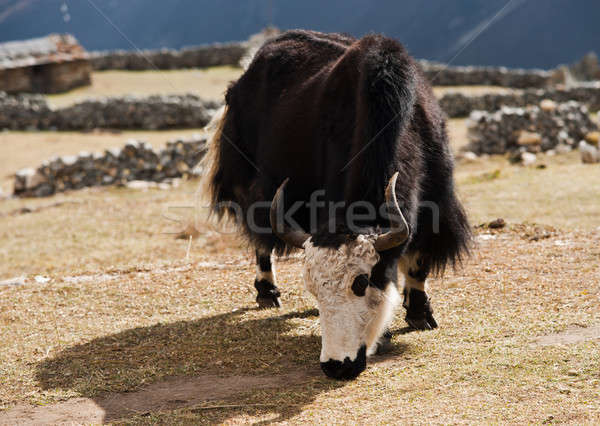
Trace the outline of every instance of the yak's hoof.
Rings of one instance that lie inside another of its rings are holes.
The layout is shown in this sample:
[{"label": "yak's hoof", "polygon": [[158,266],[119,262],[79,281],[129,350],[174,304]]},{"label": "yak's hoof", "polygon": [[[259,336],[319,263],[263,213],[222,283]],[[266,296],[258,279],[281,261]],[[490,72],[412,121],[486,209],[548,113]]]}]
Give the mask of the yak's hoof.
[{"label": "yak's hoof", "polygon": [[392,337],[392,333],[388,331],[384,333],[380,339],[377,344],[376,353],[378,355],[382,355],[391,352],[393,348],[393,345],[391,341]]},{"label": "yak's hoof", "polygon": [[280,307],[279,296],[280,298],[280,293],[276,286],[270,282],[266,280],[255,280],[255,288],[259,291],[256,300],[259,308],[263,309],[276,307]]},{"label": "yak's hoof", "polygon": [[256,301],[260,309],[278,308],[280,305],[279,298],[274,296],[265,297],[257,296]]},{"label": "yak's hoof", "polygon": [[432,330],[438,328],[438,324],[431,313],[426,313],[426,318],[413,318],[406,316],[405,320],[410,327],[416,330]]},{"label": "yak's hoof", "polygon": [[405,301],[404,305],[407,310],[407,313],[405,319],[408,325],[415,330],[431,330],[439,327],[433,316],[433,310],[428,297],[425,292],[411,288],[408,299],[405,288]]}]

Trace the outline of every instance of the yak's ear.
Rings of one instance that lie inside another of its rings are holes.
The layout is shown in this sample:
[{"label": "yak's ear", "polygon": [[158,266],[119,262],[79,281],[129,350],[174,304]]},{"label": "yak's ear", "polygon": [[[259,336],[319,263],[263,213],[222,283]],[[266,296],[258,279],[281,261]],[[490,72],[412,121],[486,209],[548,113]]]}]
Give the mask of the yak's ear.
[{"label": "yak's ear", "polygon": [[364,296],[367,288],[369,284],[369,280],[367,275],[365,274],[360,274],[362,275],[357,276],[354,281],[351,287],[353,291],[356,296]]}]

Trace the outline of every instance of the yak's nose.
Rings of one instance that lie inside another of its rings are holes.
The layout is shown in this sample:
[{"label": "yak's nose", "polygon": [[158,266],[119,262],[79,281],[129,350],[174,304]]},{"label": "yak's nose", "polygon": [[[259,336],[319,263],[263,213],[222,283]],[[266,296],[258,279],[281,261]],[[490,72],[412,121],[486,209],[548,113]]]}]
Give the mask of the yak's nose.
[{"label": "yak's nose", "polygon": [[354,360],[352,360],[348,357],[345,358],[343,362],[338,360],[331,359],[326,362],[321,362],[321,368],[328,377],[340,380],[350,380],[356,378],[366,367],[366,346],[362,344]]}]

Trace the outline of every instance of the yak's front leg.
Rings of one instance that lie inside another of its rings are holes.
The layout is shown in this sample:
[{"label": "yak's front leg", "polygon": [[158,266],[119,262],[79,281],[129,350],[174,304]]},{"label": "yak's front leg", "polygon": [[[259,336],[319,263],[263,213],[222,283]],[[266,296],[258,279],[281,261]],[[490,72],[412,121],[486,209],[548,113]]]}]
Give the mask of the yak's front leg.
[{"label": "yak's front leg", "polygon": [[256,250],[257,266],[257,272],[254,286],[258,292],[256,300],[260,308],[265,308],[280,307],[280,293],[275,284],[275,272],[271,260],[271,253],[266,253]]},{"label": "yak's front leg", "polygon": [[426,281],[430,269],[424,260],[418,253],[405,255],[401,260],[400,267],[405,277],[404,296],[403,306],[406,310],[406,315],[405,319],[409,326],[418,330],[429,330],[439,327],[433,316],[433,311],[430,304],[430,300],[427,294]]}]

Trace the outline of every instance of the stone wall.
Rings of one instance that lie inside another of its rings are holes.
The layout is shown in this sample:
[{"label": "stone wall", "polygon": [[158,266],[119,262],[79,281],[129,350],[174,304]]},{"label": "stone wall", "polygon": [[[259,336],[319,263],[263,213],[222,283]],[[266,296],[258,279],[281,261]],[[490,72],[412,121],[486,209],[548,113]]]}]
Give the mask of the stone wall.
[{"label": "stone wall", "polygon": [[446,93],[440,100],[440,104],[443,110],[452,118],[468,117],[471,112],[476,110],[491,111],[495,111],[499,109],[503,106],[515,106],[522,107],[539,104],[543,99],[549,99],[559,103],[562,103],[573,100],[587,105],[590,110],[595,111],[600,110],[600,82],[593,82],[591,83],[584,83],[568,88],[532,89],[510,93],[492,93],[476,96],[467,96],[461,93]]},{"label": "stone wall", "polygon": [[573,148],[590,133],[598,130],[597,124],[592,121],[588,110],[586,106],[574,101],[559,104],[546,100],[540,106],[518,107],[503,107],[495,112],[476,111],[472,112],[467,123],[468,129],[469,144],[465,149],[478,155],[485,154],[501,154],[520,150],[532,152],[548,151],[560,145],[568,150]]},{"label": "stone wall", "polygon": [[91,52],[91,65],[96,70],[138,70],[171,69],[200,68],[229,65],[238,66],[248,47],[248,42],[236,42],[234,43],[223,43],[185,48],[180,50],[167,49],[155,50],[147,50],[139,52],[131,51]]},{"label": "stone wall", "polygon": [[148,143],[132,140],[122,148],[111,149],[101,153],[93,153],[82,152],[76,156],[57,157],[45,162],[36,169],[23,169],[15,174],[14,195],[21,197],[41,197],[68,190],[94,186],[120,184],[139,180],[159,182],[178,177],[196,175],[200,171],[195,167],[205,154],[206,146],[206,139],[198,134],[189,139],[181,139],[168,142],[163,150],[155,150]]},{"label": "stone wall", "polygon": [[552,77],[552,72],[541,70],[510,69],[503,67],[459,66],[447,66],[443,64],[421,60],[420,63],[428,79],[436,86],[454,86],[477,85],[485,85],[518,88],[542,88],[549,85]]},{"label": "stone wall", "polygon": [[23,130],[88,130],[96,128],[125,129],[145,129],[150,130],[174,128],[200,128],[207,124],[215,111],[220,105],[213,101],[205,101],[194,95],[161,95],[145,97],[132,96],[89,99],[71,106],[52,110],[48,105],[44,97],[37,95],[28,95],[10,96],[0,92],[0,129]]}]

